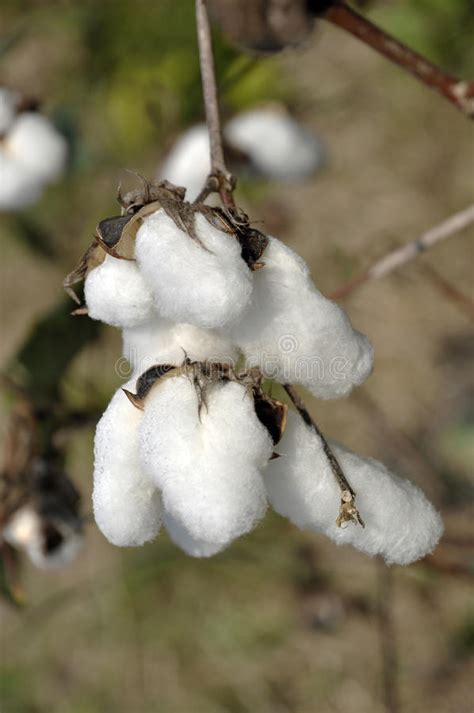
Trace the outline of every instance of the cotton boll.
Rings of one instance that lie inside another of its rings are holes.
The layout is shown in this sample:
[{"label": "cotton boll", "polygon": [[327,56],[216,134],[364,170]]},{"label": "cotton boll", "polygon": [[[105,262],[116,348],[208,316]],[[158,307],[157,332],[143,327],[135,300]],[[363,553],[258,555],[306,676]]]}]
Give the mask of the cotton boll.
[{"label": "cotton boll", "polygon": [[115,258],[107,254],[105,260],[97,267],[90,271],[86,278],[84,287],[85,293],[85,299],[90,317],[116,327],[126,328],[141,324],[149,320],[154,316],[153,297],[138,269],[136,262]]},{"label": "cotton boll", "polygon": [[161,490],[164,509],[183,530],[171,527],[171,535],[185,544],[188,535],[194,544],[185,545],[190,550],[195,548],[196,553],[210,554],[210,549],[224,547],[234,539],[250,531],[264,514],[266,507],[266,499],[260,471],[271,456],[272,445],[267,432],[257,419],[252,400],[243,386],[235,383],[218,384],[210,387],[207,393],[207,409],[204,405],[199,416],[196,390],[188,377],[182,376],[169,379],[154,387],[145,401],[145,412],[140,431],[141,450],[143,467]]},{"label": "cotton boll", "polygon": [[250,307],[239,323],[232,327],[231,336],[244,353],[249,366],[259,366],[266,375],[283,383],[288,382],[304,385],[316,396],[324,399],[341,397],[349,393],[354,386],[362,383],[370,374],[373,362],[373,351],[367,337],[354,330],[348,317],[340,307],[320,294],[311,280],[306,263],[286,245],[272,237],[262,257],[265,266],[253,274],[254,283]]},{"label": "cotton boll", "polygon": [[5,152],[41,181],[46,182],[55,181],[64,170],[67,153],[67,144],[65,138],[59,133],[48,119],[40,114],[32,112],[25,112],[18,116],[12,126],[4,143]]},{"label": "cotton boll", "polygon": [[206,124],[199,124],[186,131],[176,142],[162,165],[158,176],[161,180],[165,179],[178,186],[186,187],[186,199],[191,202],[197,197],[203,187],[210,172],[210,160],[209,133]]},{"label": "cotton boll", "polygon": [[166,363],[177,365],[181,364],[186,356],[192,361],[210,361],[216,363],[236,364],[238,359],[238,349],[226,338],[214,331],[205,330],[188,324],[177,324],[159,317],[155,318],[141,325],[129,328],[123,330],[123,355],[129,362],[134,372],[141,374],[153,365]]},{"label": "cotton boll", "polygon": [[287,517],[300,528],[319,531],[339,544],[349,544],[370,555],[382,555],[388,563],[408,564],[421,558],[433,550],[440,538],[443,528],[441,518],[418,487],[392,474],[383,464],[375,460],[360,457],[334,442],[330,445],[349,482],[357,494],[357,506],[365,523],[365,528],[351,522],[340,528],[335,523],[340,503],[340,490],[323,450],[321,441],[297,414],[290,413],[285,433],[278,447],[281,458],[271,461],[264,475],[269,500],[276,511]]},{"label": "cotton boll", "polygon": [[18,99],[18,95],[14,92],[6,88],[2,87],[0,89],[0,136],[6,133],[12,124],[16,114]]},{"label": "cotton boll", "polygon": [[41,184],[36,177],[29,174],[27,170],[17,162],[9,158],[0,147],[0,211],[14,211],[29,207],[39,200],[43,189]]},{"label": "cotton boll", "polygon": [[321,166],[324,156],[321,143],[289,115],[269,109],[256,109],[240,114],[230,121],[225,128],[225,136],[229,143],[249,155],[252,162],[261,173],[267,176],[282,180],[292,180],[309,176]]},{"label": "cotton boll", "polygon": [[185,527],[168,513],[165,512],[163,522],[171,540],[181,549],[187,554],[193,557],[203,558],[210,557],[216,554],[220,551],[225,548],[225,544],[208,542],[208,541],[194,538]]},{"label": "cotton boll", "polygon": [[[113,397],[97,426],[95,437],[95,453],[93,503],[96,522],[100,530],[111,543],[120,546],[137,546],[153,539],[159,532],[161,521],[161,500],[156,488],[141,467],[140,463],[138,443],[138,430],[143,413],[132,405],[120,388]],[[126,386],[132,391],[135,385],[131,383]]]},{"label": "cotton boll", "polygon": [[82,534],[66,522],[57,520],[44,520],[30,503],[17,510],[9,520],[2,533],[3,539],[14,547],[25,552],[32,563],[40,569],[55,569],[65,566],[75,559],[83,544]]},{"label": "cotton boll", "polygon": [[251,273],[241,257],[241,246],[235,238],[211,226],[203,215],[198,214],[195,221],[196,233],[206,250],[176,226],[162,209],[145,219],[137,234],[136,241],[136,259],[141,272],[154,294],[156,308],[163,317],[176,322],[192,324],[207,329],[220,328],[236,320],[248,305],[252,288]]}]

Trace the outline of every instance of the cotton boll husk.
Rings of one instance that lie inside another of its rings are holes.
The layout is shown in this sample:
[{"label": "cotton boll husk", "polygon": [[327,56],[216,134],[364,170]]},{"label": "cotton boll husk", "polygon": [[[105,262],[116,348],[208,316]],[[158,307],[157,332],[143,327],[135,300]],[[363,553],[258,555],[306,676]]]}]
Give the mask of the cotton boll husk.
[{"label": "cotton boll husk", "polygon": [[169,153],[160,169],[158,178],[165,179],[178,186],[186,187],[186,200],[193,201],[198,195],[203,187],[210,172],[210,160],[209,133],[206,124],[199,124],[188,129],[176,142]]},{"label": "cotton boll husk", "polygon": [[134,372],[141,374],[153,365],[160,364],[181,364],[186,356],[192,361],[210,361],[216,363],[236,364],[239,356],[237,348],[225,337],[214,331],[206,330],[187,324],[177,324],[159,317],[155,318],[141,325],[123,330],[123,355],[129,362]]},{"label": "cotton boll husk", "polygon": [[267,432],[256,418],[253,401],[242,385],[234,383],[212,385],[207,392],[207,409],[204,405],[199,416],[196,389],[187,376],[181,376],[169,379],[153,388],[145,402],[145,412],[140,431],[140,441],[143,467],[161,490],[164,509],[185,532],[174,530],[174,536],[182,540],[189,535],[198,544],[186,547],[208,547],[220,549],[252,529],[266,511],[266,495],[260,471],[267,462],[272,452],[272,444]]},{"label": "cotton boll husk", "polygon": [[353,329],[350,320],[341,308],[318,292],[311,279],[307,265],[293,250],[275,238],[269,238],[269,243],[262,257],[265,267],[253,273],[254,283],[250,307],[239,323],[232,327],[230,335],[244,353],[249,366],[259,366],[266,375],[283,383],[289,382],[304,385],[317,397],[325,399],[341,397],[349,393],[354,386],[362,383],[371,373],[373,362],[373,350],[366,336]]},{"label": "cotton boll husk", "polygon": [[40,114],[32,112],[25,112],[18,116],[12,126],[4,143],[6,153],[13,158],[41,181],[50,182],[58,178],[64,169],[67,155],[67,143],[64,137],[59,133],[48,119]]},{"label": "cotton boll husk", "polygon": [[194,538],[184,526],[168,513],[164,512],[163,523],[171,540],[181,549],[187,554],[193,557],[200,558],[205,558],[213,556],[224,549],[226,545],[221,543],[213,543],[205,540]]},{"label": "cotton boll husk", "polygon": [[29,207],[38,201],[41,196],[43,189],[41,183],[36,177],[31,175],[22,165],[7,156],[4,151],[0,147],[0,211],[14,211]]},{"label": "cotton boll husk", "polygon": [[93,319],[101,321],[113,326],[123,328],[136,326],[150,320],[155,314],[152,293],[148,288],[135,262],[116,258],[107,254],[104,261],[87,274],[84,285],[85,299],[89,316]]},{"label": "cotton boll husk", "polygon": [[18,101],[18,95],[14,92],[6,88],[2,87],[0,89],[0,136],[6,133],[12,124],[15,118]]},{"label": "cotton boll husk", "polygon": [[[100,530],[111,543],[120,546],[137,546],[153,539],[159,532],[162,512],[160,496],[153,483],[141,468],[138,443],[138,430],[143,413],[131,404],[123,391],[119,389],[113,397],[97,426],[95,437],[95,450],[93,504],[96,522]],[[125,388],[133,391],[134,385],[131,381]]]},{"label": "cotton boll husk", "polygon": [[162,209],[145,219],[137,234],[136,241],[136,257],[138,266],[154,295],[156,308],[162,316],[175,322],[192,324],[207,329],[216,329],[234,321],[240,316],[249,303],[252,287],[251,273],[241,256],[241,246],[235,238],[211,226],[203,215],[198,214],[195,220],[196,232],[206,250],[176,226]]},{"label": "cotton boll husk", "polygon": [[369,555],[382,555],[388,563],[406,565],[419,559],[432,551],[440,539],[443,530],[442,519],[417,486],[394,475],[381,463],[373,459],[360,457],[336,443],[329,443],[349,482],[357,494],[357,505],[366,528],[351,522],[340,528],[336,525],[341,493],[324,452],[321,440],[297,415],[290,412],[285,433],[278,446],[281,457],[270,462],[264,474],[269,501],[277,512],[287,517],[300,528],[319,531],[339,544],[349,544]]},{"label": "cotton boll husk", "polygon": [[321,166],[324,160],[324,152],[320,141],[287,114],[270,109],[256,109],[238,115],[227,124],[224,131],[226,139],[235,147],[248,154],[256,168],[264,175],[281,180],[289,180],[300,179],[312,174]]}]

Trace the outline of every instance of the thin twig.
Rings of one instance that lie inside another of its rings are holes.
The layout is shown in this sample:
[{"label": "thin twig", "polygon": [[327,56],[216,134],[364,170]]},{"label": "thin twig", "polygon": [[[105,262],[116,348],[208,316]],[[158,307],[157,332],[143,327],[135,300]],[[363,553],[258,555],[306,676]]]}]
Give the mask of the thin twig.
[{"label": "thin twig", "polygon": [[390,60],[412,74],[420,81],[443,96],[470,118],[474,118],[474,81],[469,82],[460,80],[449,75],[417,53],[413,51],[375,25],[343,2],[336,2],[324,13],[323,18],[352,34]]},{"label": "thin twig", "polygon": [[459,309],[472,321],[474,321],[474,301],[451,283],[432,266],[427,264],[423,264],[418,266],[423,275],[427,278],[436,289],[454,305]]},{"label": "thin twig", "polygon": [[205,186],[198,199],[202,200],[212,192],[218,191],[224,204],[229,207],[234,207],[234,202],[232,194],[235,184],[235,180],[226,165],[223,146],[223,142],[220,119],[211,32],[207,9],[206,0],[196,0],[196,22],[201,74],[207,126],[209,131],[210,143],[211,173]]},{"label": "thin twig", "polygon": [[348,283],[333,291],[329,296],[333,299],[342,299],[370,280],[379,279],[408,263],[439,242],[452,236],[474,223],[474,204],[454,214],[440,224],[427,231],[419,238],[389,253],[378,261],[368,270],[352,279]]},{"label": "thin twig", "polygon": [[339,514],[336,523],[340,526],[349,521],[353,521],[365,527],[364,523],[355,505],[356,494],[348,482],[340,465],[323,434],[314,420],[309,413],[294,386],[285,383],[284,388],[302,419],[315,433],[321,441],[323,446],[324,452],[330,465],[332,471],[341,491],[341,501]]},{"label": "thin twig", "polygon": [[393,577],[392,572],[382,559],[377,558],[376,563],[378,579],[378,599],[377,614],[382,660],[383,693],[385,706],[387,713],[400,713],[400,700],[398,688],[396,634],[392,611],[393,593]]}]

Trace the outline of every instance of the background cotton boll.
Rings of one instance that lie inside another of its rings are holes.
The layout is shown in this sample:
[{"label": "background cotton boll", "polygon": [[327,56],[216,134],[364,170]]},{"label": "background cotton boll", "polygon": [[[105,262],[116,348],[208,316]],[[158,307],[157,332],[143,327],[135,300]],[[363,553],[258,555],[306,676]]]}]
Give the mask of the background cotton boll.
[{"label": "background cotton boll", "polygon": [[20,164],[6,155],[4,151],[0,147],[0,211],[14,211],[29,207],[38,201],[42,193],[42,186],[39,180],[33,176]]},{"label": "background cotton boll", "polygon": [[167,380],[153,389],[147,398],[140,436],[142,460],[145,469],[161,489],[164,509],[193,539],[221,548],[252,529],[266,510],[265,490],[259,469],[265,465],[272,452],[272,445],[268,434],[256,417],[252,400],[241,385],[232,383],[210,387],[207,394],[207,407],[203,407],[199,418],[197,397],[194,386],[185,376]]},{"label": "background cotton boll", "polygon": [[216,554],[220,551],[225,548],[225,544],[219,543],[214,543],[194,538],[185,527],[169,514],[165,512],[163,522],[171,540],[181,549],[190,556],[199,558],[210,557]]},{"label": "background cotton boll", "polygon": [[214,362],[236,364],[238,357],[238,350],[229,340],[213,331],[204,330],[189,324],[177,324],[160,317],[156,317],[141,325],[123,330],[123,353],[136,373],[142,373],[155,364],[166,363],[178,365],[187,357],[192,361],[203,361],[210,360]]},{"label": "background cotton boll", "polygon": [[18,95],[14,92],[6,88],[0,88],[0,136],[4,134],[11,126],[15,117],[18,100]]},{"label": "background cotton boll", "polygon": [[87,275],[84,286],[86,303],[90,317],[116,327],[131,327],[143,323],[152,318],[154,314],[153,298],[135,262],[116,258],[106,254],[104,261]]},{"label": "background cotton boll", "polygon": [[210,162],[209,133],[206,124],[199,124],[188,129],[175,143],[160,169],[158,178],[165,179],[178,186],[185,186],[186,190],[186,200],[193,201],[198,195],[203,187],[210,172]]},{"label": "background cotton boll", "polygon": [[[143,414],[131,404],[120,388],[113,397],[97,426],[95,438],[95,453],[93,503],[96,522],[101,531],[111,543],[120,546],[137,546],[153,539],[159,532],[161,521],[161,503],[159,494],[151,481],[143,471],[140,464],[138,444],[138,428]],[[126,386],[132,391],[135,385],[131,383]]]},{"label": "background cotton boll", "polygon": [[156,307],[162,316],[175,322],[188,323],[207,329],[220,328],[237,319],[248,305],[252,288],[251,273],[241,257],[241,247],[235,238],[212,227],[202,215],[196,215],[196,232],[206,250],[176,226],[172,220],[161,210],[145,219],[137,234],[136,243],[136,257],[140,270],[154,294]]},{"label": "background cotton boll", "polygon": [[298,415],[290,412],[286,431],[278,447],[281,458],[271,461],[264,475],[269,500],[276,511],[285,516],[302,529],[311,529],[323,533],[339,544],[349,544],[370,555],[382,555],[388,563],[408,564],[424,556],[433,550],[440,538],[443,528],[440,516],[416,486],[390,473],[384,465],[375,460],[361,457],[332,442],[331,447],[347,478],[357,494],[357,505],[365,524],[365,529],[352,522],[340,528],[335,524],[340,502],[340,491],[323,450],[321,441]]},{"label": "background cotton boll", "polygon": [[40,180],[46,182],[54,181],[64,171],[67,154],[67,144],[65,138],[59,133],[48,119],[40,114],[32,112],[24,112],[17,117],[8,134],[4,144],[6,152]]},{"label": "background cotton boll", "polygon": [[302,384],[319,398],[336,398],[347,394],[353,386],[362,383],[371,372],[373,357],[372,347],[365,336],[354,330],[348,317],[340,307],[320,294],[312,282],[305,262],[288,247],[275,238],[270,238],[269,244],[263,255],[264,267],[253,274],[254,284],[250,308],[241,321],[231,329],[231,336],[245,354],[247,363],[252,366],[258,365],[266,375],[279,381]]},{"label": "background cotton boll", "polygon": [[303,178],[315,172],[323,164],[324,154],[320,141],[306,130],[295,120],[286,113],[270,109],[256,109],[238,115],[225,126],[225,138],[234,146],[247,154],[257,169],[264,175],[282,180],[289,180]]}]

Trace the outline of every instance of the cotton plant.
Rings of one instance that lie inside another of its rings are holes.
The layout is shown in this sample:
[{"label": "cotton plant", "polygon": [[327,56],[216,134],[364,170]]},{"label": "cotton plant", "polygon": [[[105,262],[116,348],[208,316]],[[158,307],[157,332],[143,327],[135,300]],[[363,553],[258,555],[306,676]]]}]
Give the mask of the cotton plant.
[{"label": "cotton plant", "polygon": [[57,180],[64,171],[67,155],[67,141],[57,130],[47,117],[26,107],[20,96],[7,88],[0,86],[0,211],[18,211],[29,207],[39,200],[46,186]]},{"label": "cotton plant", "polygon": [[[321,141],[297,120],[280,104],[258,107],[236,114],[224,127],[224,137],[228,151],[233,157],[237,169],[245,175],[286,182],[302,180],[317,173],[325,162],[325,152]],[[158,179],[166,179],[175,184],[186,187],[188,200],[194,200],[203,188],[211,168],[209,156],[209,132],[206,124],[198,124],[191,127],[181,134],[165,158],[158,172]]]},{"label": "cotton plant", "polygon": [[[85,305],[77,310],[122,330],[125,356],[129,359],[132,373],[127,384],[114,395],[96,429],[93,504],[97,524],[109,541],[118,546],[139,546],[152,540],[164,529],[175,544],[193,557],[211,557],[257,526],[269,506],[301,528],[321,533],[339,544],[349,544],[370,555],[380,555],[389,563],[409,564],[432,551],[443,532],[440,516],[417,487],[395,475],[377,461],[361,457],[325,439],[297,396],[293,385],[301,385],[321,399],[343,398],[368,378],[373,367],[373,350],[367,337],[354,328],[344,310],[319,292],[303,259],[282,242],[251,227],[248,217],[232,204],[215,208],[200,202],[187,203],[184,190],[167,182],[145,183],[143,188],[120,197],[122,214],[99,222],[95,239],[64,284],[70,293],[75,283],[84,279]],[[271,396],[271,382],[281,383],[296,410]]]}]

